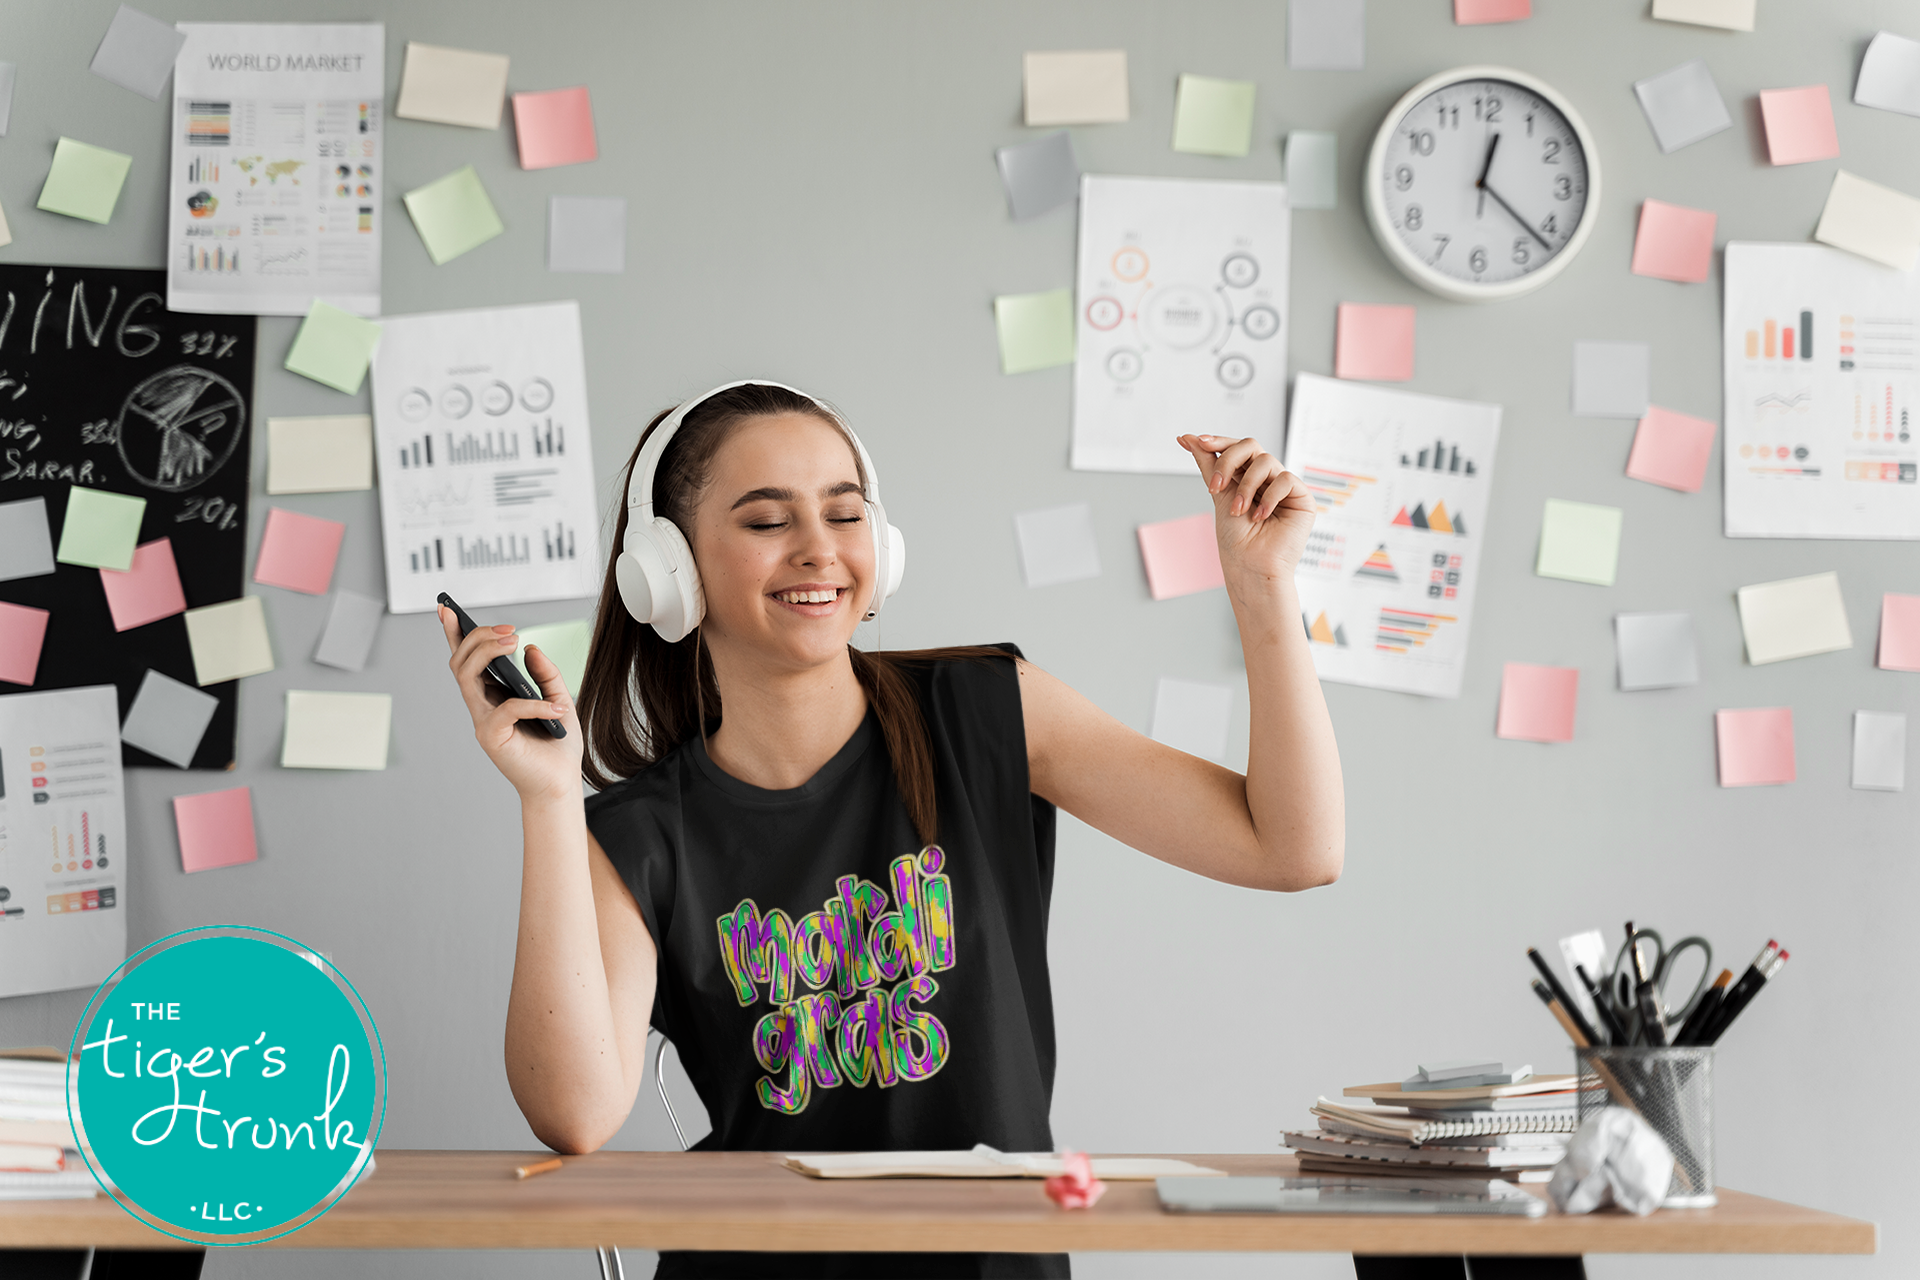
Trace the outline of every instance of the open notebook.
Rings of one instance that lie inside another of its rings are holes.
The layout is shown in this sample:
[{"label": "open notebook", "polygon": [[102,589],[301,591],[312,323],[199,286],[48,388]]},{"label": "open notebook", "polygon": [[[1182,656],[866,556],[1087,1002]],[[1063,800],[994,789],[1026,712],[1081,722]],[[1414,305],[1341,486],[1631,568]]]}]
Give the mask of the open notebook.
[{"label": "open notebook", "polygon": [[[1049,1178],[1066,1173],[1060,1156],[1043,1153],[1003,1153],[982,1143],[969,1151],[896,1151],[787,1155],[783,1166],[813,1178]],[[1094,1158],[1091,1163],[1094,1177],[1104,1180],[1149,1180],[1161,1177],[1198,1176],[1225,1176],[1222,1171],[1165,1158]]]}]

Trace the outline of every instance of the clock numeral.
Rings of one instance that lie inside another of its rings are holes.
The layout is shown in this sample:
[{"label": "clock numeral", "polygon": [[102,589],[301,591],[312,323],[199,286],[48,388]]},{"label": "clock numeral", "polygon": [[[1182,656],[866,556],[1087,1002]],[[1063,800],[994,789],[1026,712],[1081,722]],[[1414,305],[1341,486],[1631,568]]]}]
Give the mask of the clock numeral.
[{"label": "clock numeral", "polygon": [[1544,220],[1540,228],[1543,234],[1557,234],[1557,224],[1556,215],[1550,214]]},{"label": "clock numeral", "polygon": [[1558,155],[1561,149],[1561,144],[1559,140],[1550,138],[1543,142],[1543,163],[1554,165],[1559,165]]},{"label": "clock numeral", "polygon": [[1518,265],[1525,266],[1530,260],[1530,255],[1528,241],[1525,237],[1515,239],[1512,255],[1512,261]]},{"label": "clock numeral", "polygon": [[1483,99],[1478,97],[1474,98],[1476,119],[1481,119],[1488,123],[1499,122],[1503,104],[1500,98],[1493,96],[1489,96]]},{"label": "clock numeral", "polygon": [[1396,168],[1394,173],[1395,183],[1398,190],[1407,191],[1413,184],[1415,175],[1410,166],[1402,165]]},{"label": "clock numeral", "polygon": [[1570,177],[1566,175],[1560,175],[1554,180],[1553,195],[1556,200],[1570,200],[1572,193],[1572,183]]},{"label": "clock numeral", "polygon": [[1435,252],[1433,261],[1437,264],[1445,249],[1450,244],[1450,237],[1439,233],[1435,233],[1433,238],[1438,242],[1438,246]]},{"label": "clock numeral", "polygon": [[1443,129],[1449,127],[1457,129],[1460,127],[1460,113],[1458,105],[1450,106],[1443,103],[1438,106],[1438,127]]},{"label": "clock numeral", "polygon": [[1532,138],[1535,113],[1530,111],[1525,117],[1525,121],[1527,128],[1527,136]]},{"label": "clock numeral", "polygon": [[1423,156],[1430,156],[1433,152],[1435,144],[1434,134],[1429,131],[1411,131],[1410,136],[1411,149],[1417,154]]},{"label": "clock numeral", "polygon": [[1485,272],[1488,262],[1486,251],[1483,247],[1476,246],[1469,255],[1469,266],[1476,273]]},{"label": "clock numeral", "polygon": [[1423,225],[1423,208],[1418,204],[1409,204],[1404,217],[1404,225],[1407,230],[1419,231]]}]

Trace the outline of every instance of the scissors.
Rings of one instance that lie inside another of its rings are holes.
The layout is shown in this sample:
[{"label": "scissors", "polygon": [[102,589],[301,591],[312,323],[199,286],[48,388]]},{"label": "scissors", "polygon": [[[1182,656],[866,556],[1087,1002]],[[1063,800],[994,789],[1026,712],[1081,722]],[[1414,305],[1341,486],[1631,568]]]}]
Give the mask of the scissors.
[{"label": "scissors", "polygon": [[[1662,1012],[1662,1020],[1670,1026],[1684,1020],[1706,987],[1712,970],[1712,948],[1706,939],[1696,935],[1680,939],[1669,950],[1658,931],[1642,928],[1635,930],[1616,955],[1606,992],[1616,1012],[1624,1016],[1636,1008],[1635,991],[1639,966],[1644,965]],[[1667,998],[1667,982],[1680,954],[1697,947],[1703,954],[1701,971],[1691,992],[1680,1003]]]}]

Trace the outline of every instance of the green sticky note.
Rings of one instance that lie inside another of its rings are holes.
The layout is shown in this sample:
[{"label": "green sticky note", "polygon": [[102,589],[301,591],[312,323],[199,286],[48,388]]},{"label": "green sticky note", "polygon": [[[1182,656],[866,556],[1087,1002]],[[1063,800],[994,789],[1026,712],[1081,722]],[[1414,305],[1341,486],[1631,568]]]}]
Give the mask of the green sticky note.
[{"label": "green sticky note", "polygon": [[108,569],[124,572],[130,570],[147,499],[76,486],[70,489],[56,560],[64,563]]},{"label": "green sticky note", "polygon": [[1621,509],[1549,498],[1545,505],[1536,569],[1537,575],[1606,586],[1614,584],[1623,516]]},{"label": "green sticky note", "polygon": [[1180,152],[1241,158],[1249,154],[1255,101],[1255,83],[1182,74],[1177,89],[1173,149]]},{"label": "green sticky note", "polygon": [[410,215],[435,265],[441,265],[502,233],[505,229],[474,168],[470,165],[406,194],[404,200]]},{"label": "green sticky note", "polygon": [[40,209],[102,224],[109,222],[132,161],[131,156],[62,137],[58,141],[53,163],[37,203]]},{"label": "green sticky note", "polygon": [[553,623],[518,627],[517,634],[521,643],[515,654],[516,661],[526,670],[525,651],[528,646],[536,646],[560,668],[568,693],[577,699],[586,663],[591,636],[591,623],[587,618]]},{"label": "green sticky note", "polygon": [[1073,363],[1075,353],[1075,320],[1072,290],[1064,288],[1040,293],[999,296],[993,302],[1004,374],[1015,374]]},{"label": "green sticky note", "polygon": [[382,329],[379,323],[367,320],[315,299],[285,360],[285,369],[354,395],[359,390]]}]

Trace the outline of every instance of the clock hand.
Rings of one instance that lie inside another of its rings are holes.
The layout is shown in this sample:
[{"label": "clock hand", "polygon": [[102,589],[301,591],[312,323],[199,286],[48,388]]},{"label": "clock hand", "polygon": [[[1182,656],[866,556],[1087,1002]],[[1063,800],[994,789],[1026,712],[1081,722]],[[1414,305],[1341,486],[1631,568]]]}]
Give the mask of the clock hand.
[{"label": "clock hand", "polygon": [[1491,169],[1496,149],[1501,135],[1496,133],[1491,136],[1485,156],[1482,170],[1476,180],[1475,184],[1476,188],[1484,188]]},{"label": "clock hand", "polygon": [[1488,194],[1504,209],[1545,249],[1551,251],[1552,245],[1538,232],[1506,201],[1494,190],[1483,183],[1480,187]]}]

